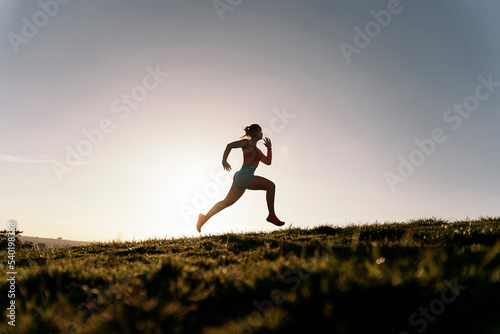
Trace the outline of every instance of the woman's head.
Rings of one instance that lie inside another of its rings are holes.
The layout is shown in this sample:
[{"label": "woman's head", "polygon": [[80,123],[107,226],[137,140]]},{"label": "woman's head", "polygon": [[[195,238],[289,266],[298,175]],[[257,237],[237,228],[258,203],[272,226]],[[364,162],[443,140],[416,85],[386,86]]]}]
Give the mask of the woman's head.
[{"label": "woman's head", "polygon": [[256,140],[262,139],[263,134],[262,133],[262,128],[257,124],[253,124],[244,128],[246,134],[239,138],[248,137],[249,139],[253,138],[258,139]]}]

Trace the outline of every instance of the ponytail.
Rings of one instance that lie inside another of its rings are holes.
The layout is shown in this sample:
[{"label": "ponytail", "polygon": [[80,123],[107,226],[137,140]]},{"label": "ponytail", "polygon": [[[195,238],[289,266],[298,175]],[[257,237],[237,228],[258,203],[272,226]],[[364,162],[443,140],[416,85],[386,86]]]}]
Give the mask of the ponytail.
[{"label": "ponytail", "polygon": [[261,127],[257,124],[252,124],[251,126],[247,126],[243,128],[245,132],[245,134],[239,138],[247,137],[250,138],[252,137],[252,132],[255,130],[261,129]]}]

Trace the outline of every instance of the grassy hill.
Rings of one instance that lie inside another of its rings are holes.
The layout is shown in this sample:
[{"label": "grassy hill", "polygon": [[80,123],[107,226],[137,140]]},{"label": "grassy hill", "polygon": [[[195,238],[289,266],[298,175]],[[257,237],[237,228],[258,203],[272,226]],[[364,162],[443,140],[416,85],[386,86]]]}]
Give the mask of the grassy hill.
[{"label": "grassy hill", "polygon": [[[177,239],[159,239],[136,242],[95,243],[86,246],[52,249],[18,249],[16,256],[16,328],[9,327],[4,304],[0,332],[35,333],[340,333],[500,333],[500,218],[483,218],[472,221],[448,222],[437,219],[343,227],[323,226],[307,229],[287,228],[268,233],[229,234]],[[7,253],[4,249],[0,257],[3,277],[0,282],[0,296],[7,296],[9,285],[4,276],[7,272]]]}]

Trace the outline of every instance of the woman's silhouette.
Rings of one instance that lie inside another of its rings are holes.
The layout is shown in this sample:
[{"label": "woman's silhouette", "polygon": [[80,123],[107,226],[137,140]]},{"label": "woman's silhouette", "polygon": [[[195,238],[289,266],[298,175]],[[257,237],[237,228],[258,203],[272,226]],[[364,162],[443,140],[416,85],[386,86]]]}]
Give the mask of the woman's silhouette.
[{"label": "woman's silhouette", "polygon": [[239,171],[234,174],[233,183],[225,199],[215,204],[206,215],[199,214],[197,225],[198,232],[201,232],[201,227],[214,215],[220,211],[232,205],[242,196],[246,189],[255,190],[266,190],[266,197],[269,214],[266,220],[278,226],[283,226],[284,222],[281,221],[276,217],[274,209],[275,191],[275,184],[271,181],[265,178],[253,175],[260,161],[267,165],[271,165],[272,157],[272,151],[270,139],[266,137],[263,142],[267,149],[267,157],[256,146],[257,142],[263,138],[262,128],[257,124],[253,124],[245,128],[245,135],[239,138],[247,137],[248,138],[237,141],[228,144],[224,152],[222,162],[223,168],[230,172],[231,166],[226,162],[231,149],[240,148],[243,150],[244,159],[242,167]]}]

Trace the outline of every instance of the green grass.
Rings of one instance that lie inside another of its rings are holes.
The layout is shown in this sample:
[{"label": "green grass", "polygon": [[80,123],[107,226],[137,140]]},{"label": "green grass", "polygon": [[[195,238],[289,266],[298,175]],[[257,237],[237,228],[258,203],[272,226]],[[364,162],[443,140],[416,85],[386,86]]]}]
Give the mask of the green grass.
[{"label": "green grass", "polygon": [[[500,218],[483,218],[473,221],[448,222],[437,219],[425,219],[406,222],[340,227],[326,225],[308,229],[287,228],[268,233],[229,234],[176,239],[159,239],[136,242],[95,243],[88,246],[57,249],[22,248],[17,251],[16,329],[7,325],[6,302],[0,325],[0,332],[33,333],[343,333],[500,333]],[[8,286],[5,280],[7,255],[4,249],[0,257],[3,275],[0,284],[1,300],[6,300]]]}]

